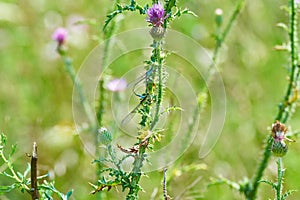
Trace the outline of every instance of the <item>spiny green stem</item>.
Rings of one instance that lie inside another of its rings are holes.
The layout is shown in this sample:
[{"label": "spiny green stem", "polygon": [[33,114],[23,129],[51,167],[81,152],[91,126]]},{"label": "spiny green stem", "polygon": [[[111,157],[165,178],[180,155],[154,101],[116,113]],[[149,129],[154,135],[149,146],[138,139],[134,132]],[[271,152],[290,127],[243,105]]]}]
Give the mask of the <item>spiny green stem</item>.
[{"label": "spiny green stem", "polygon": [[271,151],[270,151],[272,143],[272,136],[269,136],[267,140],[262,159],[259,164],[256,172],[252,182],[252,188],[250,188],[250,191],[244,191],[246,196],[247,200],[253,200],[256,198],[257,190],[261,180],[263,173],[267,166],[268,161],[271,156]]},{"label": "spiny green stem", "polygon": [[143,162],[145,157],[146,147],[145,147],[142,145],[139,150],[138,154],[136,155],[134,159],[134,166],[131,173],[131,183],[130,190],[126,197],[126,200],[134,200],[138,198],[138,193],[140,189],[139,182],[142,174],[141,169],[143,165]]},{"label": "spiny green stem", "polygon": [[278,172],[278,180],[276,186],[276,198],[277,200],[281,200],[282,194],[282,181],[284,173],[282,166],[282,158],[278,158],[277,162]]},{"label": "spiny green stem", "polygon": [[158,70],[157,74],[158,78],[158,85],[157,98],[157,102],[156,102],[154,118],[151,124],[150,130],[153,130],[155,126],[159,119],[160,113],[160,108],[162,100],[163,89],[162,70],[162,65],[163,65],[160,51],[161,49],[161,43],[159,42],[156,47],[156,55],[158,63]]},{"label": "spiny green stem", "polygon": [[[150,130],[153,130],[156,124],[159,120],[160,112],[160,108],[162,100],[163,88],[163,77],[162,71],[163,63],[163,59],[161,56],[161,42],[155,41],[153,43],[153,53],[152,57],[158,64],[157,73],[153,73],[152,75],[158,77],[158,87],[156,95],[155,93],[156,98],[156,102],[155,106],[154,117],[150,125]],[[141,145],[137,154],[134,159],[134,163],[133,164],[134,166],[131,173],[132,175],[130,190],[126,198],[129,199],[137,199],[140,188],[138,184],[142,175],[141,170],[145,156],[147,145]],[[142,121],[147,121],[147,120],[143,118],[144,117],[148,118],[150,111],[151,110],[147,108],[151,105],[146,104],[148,105],[145,105],[147,113],[144,113],[143,112]],[[153,92],[152,88],[149,89],[149,82],[148,84],[146,80],[146,85],[145,94],[150,93],[147,95],[152,96],[152,92]],[[151,87],[153,87],[153,84],[151,84]],[[155,77],[152,79],[155,80]]]}]

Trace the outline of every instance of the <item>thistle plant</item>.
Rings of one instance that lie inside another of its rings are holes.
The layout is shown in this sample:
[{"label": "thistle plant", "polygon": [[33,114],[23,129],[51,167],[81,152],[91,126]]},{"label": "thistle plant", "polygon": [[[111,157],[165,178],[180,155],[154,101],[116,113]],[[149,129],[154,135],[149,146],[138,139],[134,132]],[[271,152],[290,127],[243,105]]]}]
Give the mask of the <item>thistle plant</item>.
[{"label": "thistle plant", "polygon": [[[282,160],[282,156],[286,155],[288,150],[288,145],[285,141],[291,142],[292,140],[286,137],[287,129],[284,124],[288,122],[293,115],[297,106],[296,101],[298,100],[299,80],[299,76],[298,39],[297,30],[299,2],[294,0],[288,1],[288,6],[283,6],[283,10],[287,11],[289,18],[289,24],[278,23],[278,27],[282,28],[289,34],[289,46],[281,45],[283,46],[276,46],[276,50],[286,50],[289,54],[290,59],[289,62],[289,77],[286,91],[283,99],[281,103],[279,103],[278,110],[275,118],[275,122],[272,126],[272,134],[269,134],[266,140],[263,155],[258,165],[256,172],[251,179],[245,179],[244,181],[236,182],[222,178],[213,182],[212,185],[217,184],[224,183],[237,190],[243,194],[247,200],[253,200],[257,198],[257,192],[261,182],[267,183],[275,189],[276,193],[276,200],[286,199],[294,190],[290,190],[283,194],[282,193],[282,187],[284,172]],[[272,154],[278,158],[277,163],[278,170],[276,183],[262,179],[263,175]]]},{"label": "thistle plant", "polygon": [[[139,10],[140,14],[147,14],[148,16],[146,20],[151,26],[150,34],[153,38],[152,49],[152,53],[149,60],[145,60],[145,89],[143,93],[139,94],[133,90],[135,96],[139,98],[140,104],[129,114],[138,113],[141,119],[140,119],[137,137],[138,141],[131,147],[126,149],[120,145],[118,145],[119,150],[126,154],[125,156],[119,159],[116,158],[115,150],[112,149],[111,140],[104,139],[112,136],[106,128],[99,134],[103,139],[99,141],[110,141],[104,145],[106,145],[107,152],[109,159],[100,158],[94,162],[100,163],[108,162],[114,165],[115,168],[106,168],[102,170],[102,173],[108,172],[108,178],[111,180],[106,180],[105,175],[99,180],[97,185],[93,185],[95,189],[92,193],[95,193],[101,191],[106,188],[109,190],[114,186],[121,185],[123,191],[129,189],[126,199],[138,199],[138,193],[141,189],[139,183],[142,176],[143,175],[142,168],[147,158],[147,151],[153,144],[159,140],[162,131],[156,128],[156,126],[162,113],[161,108],[167,75],[164,69],[165,54],[163,50],[163,41],[169,22],[182,14],[191,13],[190,11],[177,9],[176,13],[172,13],[172,8],[176,6],[176,1],[165,1],[165,6],[153,0],[152,8],[147,5],[143,7],[139,5],[134,1],[131,1],[131,4],[123,6],[117,4],[117,10],[113,11],[108,17],[104,26],[104,30],[116,15],[125,11],[134,11]],[[121,163],[129,157],[133,157],[133,166],[131,172],[125,172]]]},{"label": "thistle plant", "polygon": [[284,124],[283,124],[278,121],[276,121],[276,123],[272,125],[272,136],[273,140],[271,148],[271,150],[274,156],[278,157],[277,162],[277,181],[278,182],[274,183],[270,181],[266,180],[259,181],[269,184],[275,191],[275,199],[278,200],[284,200],[291,194],[297,190],[290,190],[284,193],[283,192],[283,179],[285,170],[283,167],[282,161],[282,157],[287,153],[288,149],[288,147],[285,141],[286,140],[290,142],[292,141],[292,140],[286,137],[287,128],[286,128]]}]

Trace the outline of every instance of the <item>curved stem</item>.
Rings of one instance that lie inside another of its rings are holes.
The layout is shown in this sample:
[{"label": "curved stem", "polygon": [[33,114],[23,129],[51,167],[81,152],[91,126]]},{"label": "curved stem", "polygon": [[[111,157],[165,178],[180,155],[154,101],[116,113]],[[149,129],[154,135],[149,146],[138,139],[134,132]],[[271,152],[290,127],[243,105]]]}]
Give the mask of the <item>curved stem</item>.
[{"label": "curved stem", "polygon": [[76,91],[77,91],[79,95],[80,101],[83,107],[89,121],[89,123],[92,127],[93,130],[97,127],[95,121],[93,112],[91,107],[85,96],[83,91],[82,86],[78,79],[76,79],[76,74],[74,69],[72,63],[71,59],[65,56],[63,56],[63,60],[65,65],[65,68],[67,72],[72,80]]}]

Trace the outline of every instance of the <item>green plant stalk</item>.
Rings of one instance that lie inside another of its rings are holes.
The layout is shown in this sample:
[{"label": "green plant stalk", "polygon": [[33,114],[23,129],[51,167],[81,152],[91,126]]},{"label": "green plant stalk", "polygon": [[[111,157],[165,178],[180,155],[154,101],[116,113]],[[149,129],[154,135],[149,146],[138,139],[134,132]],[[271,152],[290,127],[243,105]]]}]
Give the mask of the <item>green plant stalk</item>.
[{"label": "green plant stalk", "polygon": [[[289,104],[289,101],[292,95],[293,88],[298,81],[299,76],[298,63],[298,48],[297,41],[298,43],[297,32],[297,13],[296,6],[294,0],[289,1],[291,5],[290,18],[290,30],[289,34],[290,42],[290,48],[291,70],[289,78],[289,83],[287,89],[286,94],[284,98],[284,102],[281,107],[280,110],[277,115],[276,120],[282,120],[283,116],[286,112],[288,107],[291,107],[293,102]],[[286,123],[287,119],[286,117],[284,122],[283,120],[282,123]]]},{"label": "green plant stalk", "polygon": [[[163,90],[163,77],[162,71],[163,63],[163,59],[161,56],[161,46],[162,42],[160,41],[153,41],[153,46],[154,48],[152,57],[158,64],[157,69],[157,73],[153,73],[152,75],[158,77],[158,87],[155,97],[156,95],[156,101],[153,120],[151,122],[150,126],[150,130],[154,130],[155,126],[159,120],[160,114],[160,107],[162,102]],[[126,198],[127,199],[137,199],[138,197],[138,193],[140,189],[139,182],[142,174],[141,169],[143,166],[143,161],[145,160],[145,156],[147,145],[142,144],[139,149],[138,153],[134,158],[133,168],[131,174],[132,180],[131,178],[131,183],[130,190]],[[146,122],[148,117],[150,116],[150,109],[148,109],[150,105],[146,104],[145,106],[147,113],[144,113],[142,117],[142,122]],[[144,93],[150,93],[147,95],[152,96],[152,88],[149,89],[146,81],[146,92]],[[138,142],[142,142],[141,140]],[[153,81],[155,78],[154,76]]]},{"label": "green plant stalk", "polygon": [[[226,38],[238,16],[245,5],[245,0],[240,0],[236,5],[234,10],[230,17],[228,22],[222,32],[216,34],[218,35],[215,36],[216,40],[216,44],[213,52],[212,59],[212,63],[209,67],[208,72],[208,79],[207,79],[209,82],[214,73],[213,68],[214,70],[214,66],[218,61],[219,53],[223,45]],[[200,94],[203,93],[208,93],[207,89],[206,87],[201,90]],[[202,105],[203,107],[206,105]],[[219,26],[218,29],[220,28]]]},{"label": "green plant stalk", "polygon": [[[96,113],[98,129],[99,127],[100,129],[103,125],[103,118],[105,111],[105,107],[106,101],[105,97],[106,93],[104,86],[105,73],[104,75],[103,73],[98,82],[99,89],[98,106],[96,109]],[[111,42],[110,38],[114,32],[116,28],[116,24],[115,21],[111,21],[111,25],[104,30],[103,28],[103,30],[105,43],[104,46],[102,61],[102,66],[105,67],[107,63],[107,59],[109,56],[109,50]],[[95,144],[96,150],[95,154],[98,159],[100,157],[99,142],[102,142],[97,139],[98,132],[95,132]],[[97,169],[96,170],[96,176],[98,177],[101,173],[101,171],[103,167],[101,163],[97,162],[96,165]],[[104,199],[104,193],[97,193],[97,199]],[[115,4],[119,4],[119,0],[115,0]]]},{"label": "green plant stalk", "polygon": [[162,102],[163,88],[162,72],[163,62],[163,58],[161,58],[161,42],[156,42],[155,51],[155,57],[157,58],[158,64],[158,75],[157,73],[158,79],[158,87],[157,96],[157,100],[155,108],[155,112],[153,120],[151,124],[150,130],[153,130],[159,119],[160,113],[160,107]]},{"label": "green plant stalk", "polygon": [[85,96],[83,91],[82,86],[78,79],[76,79],[76,74],[74,69],[72,63],[71,59],[65,56],[62,56],[65,66],[65,68],[71,79],[73,83],[75,88],[79,95],[80,101],[83,106],[85,112],[89,121],[89,125],[90,124],[93,131],[97,131],[97,126],[94,119],[94,115],[92,109]]},{"label": "green plant stalk", "polygon": [[[98,106],[96,116],[97,116],[98,128],[101,128],[102,126],[102,122],[105,109],[105,97],[104,80],[102,79],[100,79],[98,83],[99,85],[99,93]],[[95,155],[96,153],[96,158],[100,158],[99,142],[97,135],[98,134],[100,133],[96,132],[95,133],[95,144],[96,150]],[[100,163],[96,163],[97,166],[96,173],[97,178],[101,173],[100,173],[102,169],[102,164]],[[98,193],[97,196],[103,196],[102,195],[102,193]],[[100,197],[98,198],[101,199]]]},{"label": "green plant stalk", "polygon": [[129,192],[126,197],[126,200],[134,200],[138,199],[138,193],[140,189],[139,182],[142,174],[141,169],[143,165],[143,162],[145,157],[146,147],[142,145],[139,150],[138,154],[135,156],[133,165],[134,165],[133,169],[131,173],[131,184]]},{"label": "green plant stalk", "polygon": [[270,151],[272,143],[272,136],[268,136],[264,151],[263,156],[258,166],[257,171],[254,176],[252,183],[249,184],[251,185],[249,189],[250,190],[245,190],[244,193],[247,199],[248,200],[254,200],[256,197],[257,190],[260,183],[260,181],[263,175],[263,173],[267,166],[269,158],[271,157],[271,151]]},{"label": "green plant stalk", "polygon": [[224,32],[222,32],[216,36],[216,45],[213,54],[212,61],[213,61],[212,65],[211,65],[209,70],[211,71],[211,69],[215,62],[217,62],[217,59],[219,55],[219,52],[228,34],[237,18],[237,17],[244,6],[245,4],[245,0],[240,0],[236,5],[236,6],[231,16],[223,31]]},{"label": "green plant stalk", "polygon": [[98,81],[99,89],[98,106],[96,115],[97,117],[98,127],[102,127],[103,125],[103,117],[105,110],[105,94],[104,81],[105,80],[101,79]]},{"label": "green plant stalk", "polygon": [[[278,113],[275,119],[281,121],[282,123],[286,123],[288,119],[287,117],[284,117],[284,114],[289,115],[289,113],[286,113],[289,107],[293,106],[294,102],[288,102],[293,94],[292,93],[293,86],[297,84],[299,78],[298,59],[298,52],[297,41],[298,43],[297,34],[297,16],[295,4],[294,0],[291,0],[290,23],[290,31],[289,35],[290,37],[290,42],[291,54],[290,52],[291,60],[291,67],[290,78],[286,93],[282,104],[279,108]],[[264,153],[262,158],[258,166],[258,168],[254,176],[252,183],[252,187],[249,193],[245,193],[246,198],[249,200],[255,200],[257,192],[260,182],[258,182],[262,179],[263,173],[267,166],[268,161],[271,156],[271,151],[270,151],[272,143],[272,137],[270,134],[267,139],[267,143],[264,149]],[[295,78],[295,73],[297,75]]]},{"label": "green plant stalk", "polygon": [[282,183],[284,172],[283,168],[282,167],[282,158],[278,158],[277,162],[278,172],[278,178],[276,186],[276,198],[277,200],[281,200],[282,194]]}]

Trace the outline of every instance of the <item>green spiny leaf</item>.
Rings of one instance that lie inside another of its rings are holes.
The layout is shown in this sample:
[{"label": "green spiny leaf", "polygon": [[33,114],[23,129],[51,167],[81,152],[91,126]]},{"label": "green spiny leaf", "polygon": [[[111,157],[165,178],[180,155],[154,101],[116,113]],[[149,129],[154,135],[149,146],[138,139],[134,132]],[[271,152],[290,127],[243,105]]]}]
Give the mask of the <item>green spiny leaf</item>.
[{"label": "green spiny leaf", "polygon": [[283,194],[281,198],[283,200],[284,200],[293,193],[298,191],[296,190],[289,190]]},{"label": "green spiny leaf", "polygon": [[165,3],[165,7],[166,5],[165,10],[167,13],[171,11],[172,8],[176,6],[176,0],[166,0]]},{"label": "green spiny leaf", "polygon": [[258,182],[269,184],[267,185],[269,185],[273,188],[276,188],[277,187],[276,184],[270,181],[266,180],[262,180]]}]

